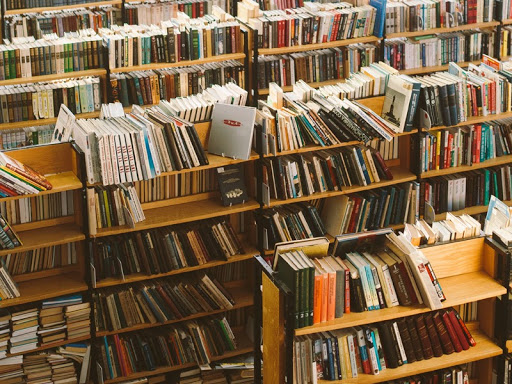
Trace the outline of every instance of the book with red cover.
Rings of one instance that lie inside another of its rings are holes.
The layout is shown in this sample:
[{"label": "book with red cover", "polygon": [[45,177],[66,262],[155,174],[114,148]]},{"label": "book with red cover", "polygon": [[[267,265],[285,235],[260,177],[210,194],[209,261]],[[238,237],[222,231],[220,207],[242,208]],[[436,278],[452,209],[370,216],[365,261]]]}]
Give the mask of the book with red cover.
[{"label": "book with red cover", "polygon": [[424,359],[427,360],[435,356],[434,354],[428,332],[423,315],[415,317],[416,331],[417,329],[419,339],[421,343],[423,354]]},{"label": "book with red cover", "polygon": [[449,310],[445,312],[448,316],[454,330],[458,338],[460,343],[463,350],[466,350],[470,348],[469,343],[455,314],[453,310]]},{"label": "book with red cover", "polygon": [[427,314],[424,319],[425,319],[425,322],[428,333],[432,348],[433,352],[434,357],[439,357],[443,355],[443,350],[442,348],[440,339],[433,321],[432,314]]},{"label": "book with red cover", "polygon": [[450,354],[455,351],[454,346],[449,335],[447,330],[443,323],[440,313],[436,312],[432,317],[434,323],[437,330],[438,335],[441,342],[442,348],[445,354]]},{"label": "book with red cover", "polygon": [[0,164],[13,171],[17,173],[48,190],[52,190],[52,186],[45,177],[28,166],[11,157],[4,153],[0,153]]},{"label": "book with red cover", "polygon": [[462,351],[462,346],[450,320],[448,313],[444,310],[441,315],[443,321],[449,336],[453,344],[453,345],[455,352],[459,352]]},{"label": "book with red cover", "polygon": [[459,323],[464,334],[465,335],[470,346],[475,346],[476,344],[476,342],[472,336],[466,325],[461,318],[457,311],[453,310],[453,312],[455,315]]}]

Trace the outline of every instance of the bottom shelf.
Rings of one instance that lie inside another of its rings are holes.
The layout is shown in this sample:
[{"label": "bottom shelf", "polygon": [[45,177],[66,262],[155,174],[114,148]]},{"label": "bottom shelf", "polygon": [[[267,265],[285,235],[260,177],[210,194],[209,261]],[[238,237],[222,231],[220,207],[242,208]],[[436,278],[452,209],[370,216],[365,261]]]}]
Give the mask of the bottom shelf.
[{"label": "bottom shelf", "polygon": [[382,382],[420,374],[437,370],[466,363],[493,357],[502,354],[502,349],[498,346],[489,338],[478,330],[470,330],[476,342],[476,346],[461,352],[421,361],[410,364],[407,364],[395,369],[387,369],[376,375],[363,374],[356,378],[339,381],[333,381],[319,380],[318,383],[329,384],[327,383],[358,384],[365,384],[378,383]]},{"label": "bottom shelf", "polygon": [[[253,352],[253,344],[249,339],[245,333],[244,327],[232,328],[238,347],[236,351],[229,351],[220,356],[214,357],[210,360],[215,361],[220,361],[244,354]],[[144,371],[131,374],[133,375],[119,377],[109,380],[105,380],[103,384],[117,383],[137,379],[143,377],[147,377],[190,368],[196,367],[197,363],[188,363],[190,364],[168,367],[160,367],[150,371]]]}]

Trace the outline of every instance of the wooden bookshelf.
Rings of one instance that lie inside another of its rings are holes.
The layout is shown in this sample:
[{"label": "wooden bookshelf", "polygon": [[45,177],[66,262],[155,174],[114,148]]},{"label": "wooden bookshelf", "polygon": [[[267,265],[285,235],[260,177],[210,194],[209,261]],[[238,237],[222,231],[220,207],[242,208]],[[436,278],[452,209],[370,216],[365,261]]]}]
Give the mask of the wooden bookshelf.
[{"label": "wooden bookshelf", "polygon": [[[57,116],[53,118],[43,119],[29,120],[16,122],[4,123],[0,123],[0,130],[16,129],[29,127],[36,126],[55,124],[57,120]],[[93,112],[83,113],[75,115],[77,119],[81,119],[98,118],[100,115],[100,111],[95,111]]]},{"label": "wooden bookshelf", "polygon": [[[456,211],[449,212],[455,216],[459,216],[463,214],[474,215],[483,213],[487,212],[488,208],[488,206],[481,205],[479,206],[472,206]],[[435,221],[444,220],[446,217],[446,212],[442,213],[439,213],[435,215]],[[503,201],[506,205],[511,206],[512,206],[512,200],[505,200],[507,201]]]},{"label": "wooden bookshelf", "polygon": [[498,21],[492,21],[488,22],[476,23],[471,24],[459,25],[458,26],[449,28],[449,27],[434,28],[425,30],[409,32],[403,32],[391,33],[386,35],[386,39],[398,37],[409,37],[422,36],[426,35],[443,33],[458,32],[463,30],[480,29],[485,29],[497,27],[501,23]]},{"label": "wooden bookshelf", "polygon": [[491,159],[490,159],[480,163],[475,163],[471,165],[465,165],[461,166],[423,172],[418,176],[421,178],[427,178],[445,175],[457,173],[470,171],[478,169],[486,168],[512,163],[512,155],[507,155]]},{"label": "wooden bookshelf", "polygon": [[235,53],[233,54],[227,54],[209,57],[196,60],[190,60],[182,61],[171,63],[154,63],[136,66],[113,68],[109,69],[111,73],[117,73],[138,71],[160,69],[170,68],[177,67],[184,67],[194,65],[198,65],[210,63],[215,62],[231,60],[240,60],[245,58],[245,53]]},{"label": "wooden bookshelf", "polygon": [[240,282],[230,282],[223,285],[232,296],[235,302],[232,308],[215,310],[210,312],[202,312],[179,319],[175,319],[164,322],[158,322],[153,324],[149,323],[139,324],[131,327],[110,331],[100,331],[96,333],[96,337],[100,337],[141,330],[159,327],[167,325],[180,323],[186,321],[199,319],[204,317],[211,316],[235,310],[252,306],[254,303],[253,298],[252,288],[248,287],[247,284]]},{"label": "wooden bookshelf", "polygon": [[502,25],[511,25],[512,23],[512,19],[505,19],[501,21]]},{"label": "wooden bookshelf", "polygon": [[[401,74],[412,75],[416,75],[429,73],[441,71],[447,71],[449,67],[449,63],[444,65],[433,66],[414,68],[401,70],[399,71]],[[481,60],[474,60],[476,61],[462,62],[457,63],[460,67],[465,68],[469,66],[469,64],[473,64],[477,65],[481,63]]]},{"label": "wooden bookshelf", "polygon": [[39,76],[16,78],[17,79],[0,80],[0,86],[13,85],[32,83],[39,82],[47,82],[64,79],[83,77],[90,76],[106,76],[107,71],[103,67],[98,69],[94,69],[79,71],[69,72],[57,74],[52,74]]},{"label": "wooden bookshelf", "polygon": [[22,9],[6,10],[5,13],[6,16],[23,14],[30,13],[40,13],[48,11],[63,10],[81,8],[87,8],[103,6],[108,5],[121,5],[123,0],[108,0],[106,1],[101,1],[88,3],[84,3],[68,5],[64,5],[52,7],[46,7],[26,8]]},{"label": "wooden bookshelf", "polygon": [[498,120],[512,117],[512,112],[503,112],[505,113],[486,115],[488,116],[482,116],[468,117],[467,120],[451,126],[439,126],[433,127],[428,131],[434,131],[454,127],[459,127],[471,125],[475,124],[479,124],[495,120]]},{"label": "wooden bookshelf", "polygon": [[[308,85],[314,88],[318,88],[323,86],[332,85],[345,82],[345,81],[344,77],[340,79],[335,79],[318,82],[312,82],[308,83]],[[262,89],[258,89],[259,96],[260,95],[268,95],[269,93],[269,88],[264,88]],[[291,92],[293,89],[293,85],[288,85],[280,87],[282,88],[284,92]]]},{"label": "wooden bookshelf", "polygon": [[92,337],[89,335],[81,337],[78,338],[68,339],[56,342],[47,344],[39,347],[35,349],[23,352],[17,353],[12,354],[12,353],[7,354],[7,357],[10,357],[22,355],[26,354],[31,353],[41,352],[46,350],[60,347],[66,345],[66,344],[81,343],[91,339],[91,338]]}]

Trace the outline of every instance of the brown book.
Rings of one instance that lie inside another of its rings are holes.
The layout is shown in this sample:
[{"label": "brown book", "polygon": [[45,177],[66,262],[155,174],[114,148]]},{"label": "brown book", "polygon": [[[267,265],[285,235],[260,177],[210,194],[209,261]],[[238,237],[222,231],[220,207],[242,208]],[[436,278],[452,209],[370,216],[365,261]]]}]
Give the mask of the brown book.
[{"label": "brown book", "polygon": [[144,267],[144,271],[142,271],[146,274],[153,274],[153,272],[151,268],[150,267],[147,254],[146,255],[144,243],[142,237],[142,233],[140,232],[136,232],[135,236],[137,244],[137,250],[139,254],[140,252],[140,258],[142,261]]},{"label": "brown book", "polygon": [[20,330],[38,325],[38,320],[36,317],[35,319],[25,322],[18,324],[13,324],[12,329],[13,331]]},{"label": "brown book", "polygon": [[392,257],[386,252],[379,252],[378,255],[388,266],[392,281],[396,291],[400,305],[407,306],[412,304],[412,300],[407,289],[405,282],[404,277],[400,268],[397,260]]},{"label": "brown book", "polygon": [[443,351],[439,337],[435,326],[432,318],[432,314],[427,314],[424,318],[431,345],[432,346],[433,354],[435,357],[439,357],[443,355]]},{"label": "brown book", "polygon": [[417,331],[415,322],[413,318],[407,318],[406,320],[412,344],[416,358],[417,361],[420,361],[424,359],[422,345]]},{"label": "brown book", "polygon": [[45,326],[49,324],[57,322],[64,321],[64,315],[63,313],[59,313],[54,315],[42,317],[40,318],[40,322],[42,326]]},{"label": "brown book", "polygon": [[442,311],[440,315],[450,338],[452,342],[455,352],[459,352],[462,351],[462,346],[460,342],[453,326],[451,322],[448,314],[446,311]]},{"label": "brown book", "polygon": [[445,354],[450,354],[454,352],[454,347],[450,337],[439,312],[437,312],[431,317],[434,323],[441,342],[442,348]]},{"label": "brown book", "polygon": [[402,342],[407,358],[407,363],[412,363],[416,361],[415,352],[413,347],[411,338],[405,318],[397,319],[398,330],[399,328],[400,335]]}]

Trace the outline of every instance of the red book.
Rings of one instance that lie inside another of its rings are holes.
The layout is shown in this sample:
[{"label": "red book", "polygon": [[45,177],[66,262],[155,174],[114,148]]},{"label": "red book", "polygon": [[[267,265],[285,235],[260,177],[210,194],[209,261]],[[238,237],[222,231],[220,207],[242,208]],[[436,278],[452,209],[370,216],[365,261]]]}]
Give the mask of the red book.
[{"label": "red book", "polygon": [[438,311],[433,315],[432,319],[438,334],[440,342],[441,342],[442,348],[445,354],[450,354],[454,352],[454,347],[447,330],[442,321],[441,316]]},{"label": "red book", "polygon": [[453,345],[455,352],[459,352],[462,351],[462,346],[450,320],[448,313],[444,310],[441,315],[443,321],[449,336],[453,344]]},{"label": "red book", "polygon": [[349,222],[348,233],[351,233],[355,232],[356,219],[359,213],[360,208],[362,201],[362,199],[358,197],[354,197],[354,206],[352,214]]},{"label": "red book", "polygon": [[456,334],[463,350],[467,350],[470,347],[465,335],[453,310],[449,310],[445,312],[448,314],[449,319]]},{"label": "red book", "polygon": [[458,321],[467,340],[471,347],[476,345],[476,342],[472,336],[466,325],[461,318],[457,311],[453,310],[452,310]]},{"label": "red book", "polygon": [[[124,351],[121,345],[121,344],[118,333],[114,335],[114,339],[115,347],[117,355],[121,370],[122,376],[126,376],[127,374],[127,370],[125,364],[124,356]],[[114,362],[111,363],[114,364]]]},{"label": "red book", "polygon": [[374,158],[375,162],[379,164],[382,171],[385,175],[387,180],[392,180],[393,176],[389,168],[386,164],[379,151],[373,150],[371,150],[372,156]]},{"label": "red book", "polygon": [[0,184],[0,191],[1,191],[9,196],[15,196],[20,195],[17,192],[11,189],[4,185]]}]

